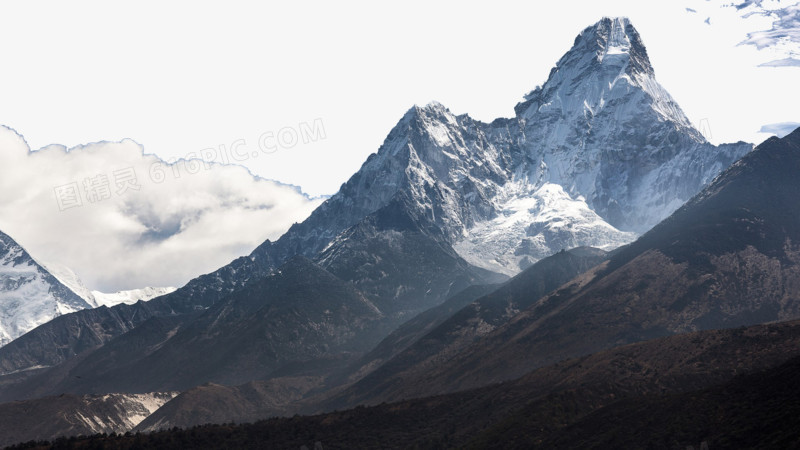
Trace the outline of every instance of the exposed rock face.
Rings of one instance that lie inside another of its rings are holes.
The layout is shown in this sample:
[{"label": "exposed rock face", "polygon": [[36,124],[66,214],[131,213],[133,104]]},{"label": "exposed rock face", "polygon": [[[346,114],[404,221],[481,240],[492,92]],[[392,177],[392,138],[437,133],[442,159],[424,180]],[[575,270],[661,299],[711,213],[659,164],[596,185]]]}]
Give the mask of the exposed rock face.
[{"label": "exposed rock face", "polygon": [[64,436],[91,435],[105,433],[125,433],[134,429],[139,423],[178,394],[173,392],[166,393],[89,395],[80,396],[64,395],[11,403],[0,404],[0,445],[7,445],[34,440],[50,440]]}]

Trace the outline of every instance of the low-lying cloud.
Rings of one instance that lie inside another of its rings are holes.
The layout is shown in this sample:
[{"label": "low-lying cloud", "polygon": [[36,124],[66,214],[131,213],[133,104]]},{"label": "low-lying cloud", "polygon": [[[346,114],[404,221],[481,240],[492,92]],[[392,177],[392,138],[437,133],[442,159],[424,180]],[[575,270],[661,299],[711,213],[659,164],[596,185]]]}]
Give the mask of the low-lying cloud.
[{"label": "low-lying cloud", "polygon": [[179,286],[197,275],[211,271],[250,251],[266,239],[278,238],[294,222],[302,221],[323,200],[310,198],[294,187],[255,177],[245,167],[182,160],[171,165],[154,155],[147,154],[132,140],[94,143],[69,149],[55,144],[32,152],[21,136],[11,129],[0,127],[0,229],[14,238],[40,261],[70,267],[90,288],[107,292],[149,286]]},{"label": "low-lying cloud", "polygon": [[767,124],[762,126],[759,132],[773,134],[779,138],[782,138],[795,130],[800,127],[800,123],[796,122],[781,122],[779,123]]}]

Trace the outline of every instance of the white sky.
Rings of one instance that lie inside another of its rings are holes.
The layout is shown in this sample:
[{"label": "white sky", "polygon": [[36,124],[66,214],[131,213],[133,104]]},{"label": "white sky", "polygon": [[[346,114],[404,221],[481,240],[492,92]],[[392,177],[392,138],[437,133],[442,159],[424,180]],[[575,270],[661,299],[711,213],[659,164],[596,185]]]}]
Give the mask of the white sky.
[{"label": "white sky", "polygon": [[[765,125],[800,121],[799,67],[757,67],[777,60],[799,65],[800,5],[757,0],[748,8],[723,7],[725,0],[510,2],[406,1],[389,5],[377,2],[170,2],[6,1],[0,4],[0,124],[17,130],[33,151],[55,143],[69,148],[92,142],[131,139],[164,160],[235,148],[250,173],[297,186],[312,196],[333,194],[380,144],[408,107],[437,100],[455,112],[486,121],[513,115],[513,108],[523,95],[545,81],[552,66],[571,46],[578,33],[604,16],[628,16],[642,36],[658,78],[695,124],[708,123],[713,143],[741,140],[758,143],[769,136],[758,131]],[[253,177],[240,167],[218,167],[204,174],[160,184],[145,181],[142,190],[63,212],[53,202],[53,187],[132,166],[143,179],[156,156],[143,157],[132,141],[84,147],[65,154],[62,146],[26,155],[27,146],[11,132],[0,128],[0,227],[43,261],[73,268],[89,287],[106,291],[156,285],[180,285],[249,251],[264,240],[277,238],[294,221],[302,220],[319,201],[309,201],[295,192]],[[780,31],[772,29],[776,17],[750,13],[776,6],[782,8]],[[763,48],[739,44],[749,38]]]},{"label": "white sky", "polygon": [[672,1],[474,2],[406,1],[389,5],[377,2],[214,2],[61,2],[5,1],[0,10],[0,45],[5,63],[0,75],[0,122],[21,132],[33,149],[54,143],[70,146],[95,141],[131,138],[164,159],[244,140],[247,152],[256,151],[261,134],[298,131],[300,123],[323,123],[326,136],[241,162],[257,175],[300,186],[311,195],[331,195],[379,146],[390,129],[410,106],[437,100],[456,113],[467,113],[483,121],[510,115],[523,94],[544,82],[551,67],[570,47],[577,33],[603,16],[628,15],[644,39],[659,81],[672,93],[694,123],[708,118],[714,143],[739,140],[758,142],[769,136],[757,133],[763,124],[800,120],[794,106],[800,104],[799,67],[769,68],[755,66],[776,58],[767,51],[736,44],[746,39],[746,32],[769,28],[771,21],[763,17],[744,18],[733,8],[720,8],[720,2]]}]

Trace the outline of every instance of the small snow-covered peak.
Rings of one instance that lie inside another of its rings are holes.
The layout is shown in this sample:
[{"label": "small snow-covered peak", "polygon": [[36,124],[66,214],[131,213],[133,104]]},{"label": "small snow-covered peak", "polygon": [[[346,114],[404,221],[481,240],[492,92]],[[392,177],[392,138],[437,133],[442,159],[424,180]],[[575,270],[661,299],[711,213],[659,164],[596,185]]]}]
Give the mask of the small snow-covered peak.
[{"label": "small snow-covered peak", "polygon": [[450,123],[456,123],[456,117],[447,107],[436,101],[432,101],[423,106],[415,105],[411,108],[409,110],[403,118],[406,119],[411,123],[416,122],[429,123],[434,121]]},{"label": "small snow-covered peak", "polygon": [[391,131],[384,142],[383,147],[391,147],[400,140],[408,139],[410,135],[417,135],[427,130],[429,124],[436,122],[457,124],[457,117],[446,107],[437,101],[432,101],[423,106],[415,105],[408,109],[398,123]]},{"label": "small snow-covered peak", "polygon": [[449,109],[437,101],[434,100],[423,106],[414,105],[417,111],[425,113],[437,113],[435,114],[450,113]]}]

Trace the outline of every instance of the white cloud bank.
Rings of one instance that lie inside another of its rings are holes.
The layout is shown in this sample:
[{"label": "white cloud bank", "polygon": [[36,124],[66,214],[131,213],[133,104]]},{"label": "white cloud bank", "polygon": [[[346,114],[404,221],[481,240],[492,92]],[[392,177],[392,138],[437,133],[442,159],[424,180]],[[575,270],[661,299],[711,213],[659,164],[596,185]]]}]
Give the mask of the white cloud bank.
[{"label": "white cloud bank", "polygon": [[243,167],[233,165],[205,164],[197,160],[170,165],[154,155],[145,154],[141,146],[131,140],[94,143],[69,149],[55,144],[32,152],[21,135],[8,128],[0,128],[0,228],[15,239],[40,261],[68,266],[92,289],[108,292],[151,286],[180,286],[197,275],[211,271],[250,251],[264,240],[277,238],[293,223],[303,220],[322,200],[309,198],[294,187],[255,177]]}]

